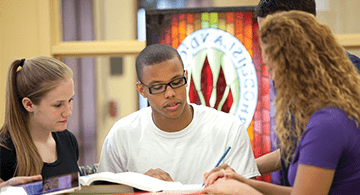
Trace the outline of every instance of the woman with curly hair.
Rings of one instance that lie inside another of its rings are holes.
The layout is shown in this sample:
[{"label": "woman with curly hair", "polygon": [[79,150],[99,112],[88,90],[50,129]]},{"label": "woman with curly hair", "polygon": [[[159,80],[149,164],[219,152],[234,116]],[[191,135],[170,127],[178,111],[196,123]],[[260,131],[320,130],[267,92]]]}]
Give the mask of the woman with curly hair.
[{"label": "woman with curly hair", "polygon": [[[344,49],[335,38],[329,27],[315,19],[313,15],[298,11],[291,11],[267,16],[263,23],[259,33],[262,49],[264,62],[268,68],[270,77],[275,83],[277,90],[275,101],[276,114],[275,115],[277,136],[282,159],[289,162],[291,158],[288,176],[291,187],[280,186],[260,181],[247,179],[235,173],[230,167],[224,166],[222,172],[217,169],[205,174],[206,184],[205,192],[232,194],[315,194],[360,194],[360,131],[359,127],[360,115],[360,77],[357,70],[347,56]],[[292,139],[296,139],[297,146],[294,146]]]}]

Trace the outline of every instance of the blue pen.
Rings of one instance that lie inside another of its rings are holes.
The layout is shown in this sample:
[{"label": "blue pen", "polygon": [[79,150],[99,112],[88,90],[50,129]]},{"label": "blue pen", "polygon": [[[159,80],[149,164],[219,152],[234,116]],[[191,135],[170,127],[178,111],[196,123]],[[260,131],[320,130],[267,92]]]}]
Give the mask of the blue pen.
[{"label": "blue pen", "polygon": [[[231,148],[230,145],[225,152],[221,157],[217,163],[214,168],[218,167],[228,153]],[[201,185],[203,186],[206,184],[204,183]]]},{"label": "blue pen", "polygon": [[225,152],[219,160],[217,164],[216,163],[215,168],[218,167],[225,157],[231,148],[230,145]]}]

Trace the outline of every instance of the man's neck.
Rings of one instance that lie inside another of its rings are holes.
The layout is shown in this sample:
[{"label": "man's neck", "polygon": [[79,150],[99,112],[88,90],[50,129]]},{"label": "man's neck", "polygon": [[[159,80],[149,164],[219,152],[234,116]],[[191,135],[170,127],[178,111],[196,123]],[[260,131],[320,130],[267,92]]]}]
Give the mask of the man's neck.
[{"label": "man's neck", "polygon": [[152,119],[155,125],[160,129],[166,132],[175,132],[180,131],[187,127],[191,122],[193,119],[194,111],[193,107],[188,104],[187,104],[184,109],[183,113],[178,117],[173,119],[169,118],[164,118],[166,117],[161,118],[157,118],[152,115]]}]

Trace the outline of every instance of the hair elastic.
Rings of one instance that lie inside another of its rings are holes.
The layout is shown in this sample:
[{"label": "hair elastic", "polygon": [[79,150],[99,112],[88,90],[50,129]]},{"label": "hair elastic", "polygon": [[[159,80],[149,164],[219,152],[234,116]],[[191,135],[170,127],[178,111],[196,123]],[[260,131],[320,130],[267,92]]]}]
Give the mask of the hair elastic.
[{"label": "hair elastic", "polygon": [[23,67],[25,60],[25,58],[21,60],[19,66],[22,67]]}]

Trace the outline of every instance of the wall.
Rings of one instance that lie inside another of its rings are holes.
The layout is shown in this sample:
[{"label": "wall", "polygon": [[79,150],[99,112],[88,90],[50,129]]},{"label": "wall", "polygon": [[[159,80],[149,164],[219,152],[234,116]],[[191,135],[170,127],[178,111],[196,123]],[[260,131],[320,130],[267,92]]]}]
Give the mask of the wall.
[{"label": "wall", "polygon": [[241,6],[256,6],[258,4],[259,0],[212,0],[213,6],[214,7],[224,7]]},{"label": "wall", "polygon": [[[330,26],[334,34],[360,34],[360,21],[359,23],[360,14],[359,10],[360,4],[360,0],[348,0],[344,1],[334,0],[322,0],[326,2],[326,6],[324,10],[317,11],[317,18],[321,21]],[[356,48],[345,48],[350,52],[360,57],[360,45]]]},{"label": "wall", "polygon": [[3,124],[5,108],[5,87],[7,71],[10,63],[17,58],[29,58],[41,55],[46,55],[50,56],[50,50],[48,49],[50,46],[50,33],[43,29],[50,25],[48,22],[50,20],[49,13],[49,6],[48,8],[49,1],[27,0],[1,0],[0,3],[0,124]]}]

